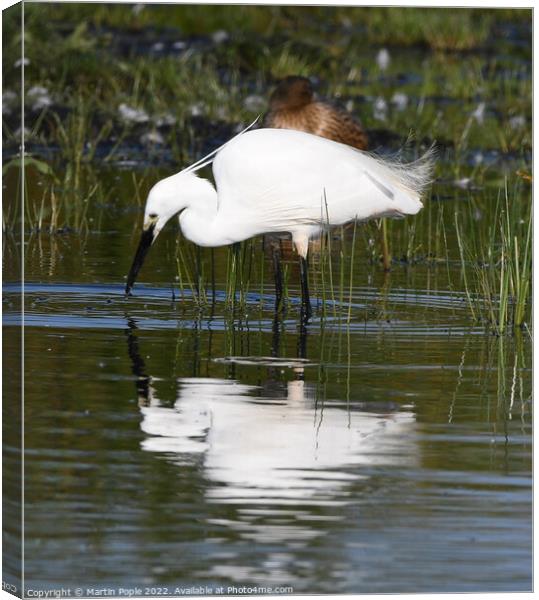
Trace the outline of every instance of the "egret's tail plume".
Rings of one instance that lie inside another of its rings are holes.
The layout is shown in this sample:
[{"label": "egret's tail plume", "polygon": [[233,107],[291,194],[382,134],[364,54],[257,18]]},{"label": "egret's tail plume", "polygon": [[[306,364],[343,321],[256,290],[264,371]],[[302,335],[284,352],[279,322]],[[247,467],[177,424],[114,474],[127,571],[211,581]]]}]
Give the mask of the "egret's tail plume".
[{"label": "egret's tail plume", "polygon": [[411,192],[421,195],[425,190],[433,181],[433,170],[435,162],[436,150],[433,144],[419,159],[409,163],[404,163],[399,154],[397,157],[380,159],[376,156],[375,159],[380,162],[382,166],[386,166],[393,172],[393,176],[397,179],[399,186],[404,188]]},{"label": "egret's tail plume", "polygon": [[418,159],[409,163],[404,163],[399,155],[389,159],[371,155],[374,160],[370,175],[372,179],[377,179],[388,187],[394,202],[393,206],[396,212],[395,216],[406,214],[416,214],[422,207],[421,197],[426,189],[433,181],[433,171],[436,153],[433,145]]},{"label": "egret's tail plume", "polygon": [[433,144],[420,158],[413,162],[406,165],[401,165],[401,169],[404,171],[404,175],[407,181],[406,186],[415,190],[421,195],[427,187],[431,185],[433,181],[433,173],[436,156],[436,149]]}]

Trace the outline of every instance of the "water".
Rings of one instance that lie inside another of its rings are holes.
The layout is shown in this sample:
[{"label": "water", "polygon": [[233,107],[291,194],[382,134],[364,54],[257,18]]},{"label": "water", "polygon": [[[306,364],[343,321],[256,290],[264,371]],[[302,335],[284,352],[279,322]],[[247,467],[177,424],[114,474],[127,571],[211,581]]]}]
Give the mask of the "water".
[{"label": "water", "polygon": [[[174,232],[168,232],[153,251],[141,279],[153,279],[154,286],[141,283],[130,300],[123,300],[121,283],[131,257],[120,255],[134,244],[131,234],[108,233],[29,238],[25,306],[25,559],[27,588],[144,586],[179,587],[286,586],[296,593],[472,591],[530,590],[531,584],[531,360],[529,344],[508,338],[500,341],[471,323],[463,291],[442,289],[446,270],[430,266],[396,267],[387,278],[375,267],[363,265],[354,279],[350,324],[346,312],[315,317],[306,329],[298,325],[298,307],[292,303],[283,319],[274,319],[269,279],[261,295],[252,291],[244,311],[232,317],[218,293],[215,308],[199,311],[189,296],[173,301],[168,281],[173,272]],[[20,323],[16,310],[16,284],[4,284],[4,317],[7,327]],[[299,292],[297,275],[291,274],[291,296]],[[7,369],[16,369],[16,356],[8,355]]]}]

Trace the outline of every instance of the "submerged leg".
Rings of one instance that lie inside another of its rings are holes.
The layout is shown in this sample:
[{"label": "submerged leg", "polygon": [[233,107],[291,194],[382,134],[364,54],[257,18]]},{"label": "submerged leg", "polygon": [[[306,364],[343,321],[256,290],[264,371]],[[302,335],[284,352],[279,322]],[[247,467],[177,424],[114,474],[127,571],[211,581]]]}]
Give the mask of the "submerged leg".
[{"label": "submerged leg", "polygon": [[281,331],[280,330],[281,324],[280,317],[275,310],[272,327],[272,335],[271,352],[271,356],[275,358],[279,357],[280,341]]},{"label": "submerged leg", "polygon": [[281,264],[281,257],[280,240],[276,238],[271,238],[269,242],[272,254],[272,260],[275,284],[275,292],[276,296],[275,307],[276,312],[280,308],[284,308],[284,304],[282,299],[283,287],[283,278]]},{"label": "submerged leg", "polygon": [[308,282],[308,262],[306,257],[300,255],[300,265],[301,283],[302,295],[301,318],[302,321],[307,322],[311,318],[312,314],[312,309],[310,301]]},{"label": "submerged leg", "polygon": [[196,277],[195,286],[198,302],[200,299],[201,285],[202,281],[201,264],[201,251],[200,246],[196,246]]},{"label": "submerged leg", "polygon": [[[303,306],[302,308],[302,312],[299,324],[298,338],[297,347],[297,354],[298,358],[305,359],[307,358],[307,326],[306,328],[307,318],[303,314]],[[304,369],[301,369],[302,374]],[[303,379],[303,376],[300,378]]]}]

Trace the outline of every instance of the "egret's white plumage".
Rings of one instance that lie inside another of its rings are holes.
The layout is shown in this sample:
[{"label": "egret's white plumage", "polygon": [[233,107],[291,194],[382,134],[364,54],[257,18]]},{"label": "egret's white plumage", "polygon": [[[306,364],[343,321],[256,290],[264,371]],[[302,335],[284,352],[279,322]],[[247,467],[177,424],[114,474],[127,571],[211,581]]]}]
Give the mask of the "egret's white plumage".
[{"label": "egret's white plumage", "polygon": [[218,246],[240,241],[262,233],[277,232],[290,232],[295,240],[316,235],[327,225],[340,225],[355,219],[364,220],[385,216],[396,217],[415,214],[422,208],[421,193],[429,179],[431,167],[430,153],[414,163],[405,165],[387,161],[345,145],[299,131],[274,129],[259,129],[236,137],[218,152],[213,162],[213,169],[217,191],[207,180],[201,179],[193,171],[181,172],[160,182],[151,190],[146,209],[145,220],[153,213],[169,218],[184,209],[179,218],[182,231],[187,238],[202,246]]},{"label": "egret's white plumage", "polygon": [[[289,232],[301,257],[306,258],[309,239],[318,235],[328,226],[341,225],[355,219],[362,220],[381,217],[399,217],[416,214],[422,207],[421,195],[430,178],[432,167],[432,153],[428,152],[416,162],[405,164],[380,158],[337,142],[299,131],[283,129],[260,129],[239,134],[214,153],[213,166],[216,187],[195,173],[210,160],[202,159],[197,164],[159,182],[150,191],[145,210],[144,230],[151,233],[146,241],[147,247],[153,241],[166,222],[178,213],[181,229],[186,238],[199,245],[214,247],[241,241],[260,234],[276,232]],[[146,252],[137,253],[128,281],[127,291],[129,291]]]}]

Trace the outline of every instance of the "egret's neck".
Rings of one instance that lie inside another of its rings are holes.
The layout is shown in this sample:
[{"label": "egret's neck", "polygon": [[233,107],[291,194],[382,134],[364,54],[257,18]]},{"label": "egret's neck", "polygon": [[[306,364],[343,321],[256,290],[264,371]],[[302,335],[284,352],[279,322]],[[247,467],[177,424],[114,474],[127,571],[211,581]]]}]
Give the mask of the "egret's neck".
[{"label": "egret's neck", "polygon": [[233,237],[234,230],[218,211],[218,203],[217,192],[207,181],[208,185],[197,190],[197,194],[190,201],[179,217],[180,226],[183,234],[186,238],[200,246],[216,247],[229,244],[238,241]]},{"label": "egret's neck", "polygon": [[190,189],[186,195],[188,200],[186,208],[184,212],[190,211],[195,212],[206,217],[215,216],[218,206],[218,200],[217,193],[213,185],[208,180],[200,178],[193,179]]}]

